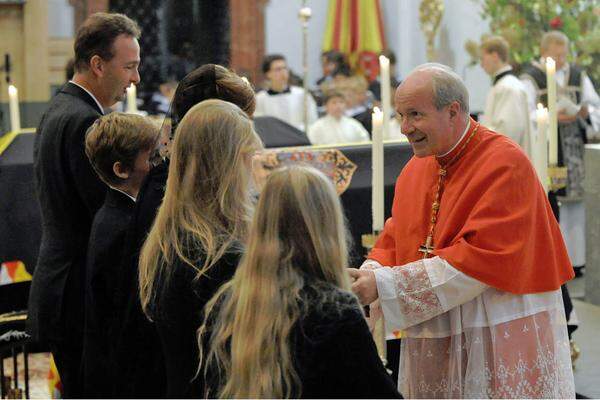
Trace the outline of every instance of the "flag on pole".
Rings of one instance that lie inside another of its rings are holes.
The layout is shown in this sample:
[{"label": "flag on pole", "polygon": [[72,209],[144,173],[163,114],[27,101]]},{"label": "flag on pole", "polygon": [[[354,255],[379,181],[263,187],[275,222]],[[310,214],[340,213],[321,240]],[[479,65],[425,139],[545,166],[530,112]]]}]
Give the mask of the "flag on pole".
[{"label": "flag on pole", "polygon": [[386,47],[384,28],[380,4],[380,0],[329,0],[327,23],[323,41],[323,51],[336,50],[346,54],[352,68],[357,69],[362,72],[371,80],[375,79],[378,73],[378,56]]}]

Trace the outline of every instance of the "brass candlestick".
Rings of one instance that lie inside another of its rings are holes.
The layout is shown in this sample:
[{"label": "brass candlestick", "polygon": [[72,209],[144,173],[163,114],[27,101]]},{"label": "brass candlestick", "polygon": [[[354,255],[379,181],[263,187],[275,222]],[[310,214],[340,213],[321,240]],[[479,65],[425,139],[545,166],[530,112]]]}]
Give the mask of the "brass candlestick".
[{"label": "brass candlestick", "polygon": [[365,234],[361,235],[361,242],[362,246],[366,249],[367,253],[373,248],[381,232],[379,231],[374,231],[374,232],[367,234]]},{"label": "brass candlestick", "polygon": [[548,181],[549,185],[548,187],[549,191],[556,191],[565,188],[567,183],[568,171],[567,167],[560,167],[556,165],[548,165]]}]

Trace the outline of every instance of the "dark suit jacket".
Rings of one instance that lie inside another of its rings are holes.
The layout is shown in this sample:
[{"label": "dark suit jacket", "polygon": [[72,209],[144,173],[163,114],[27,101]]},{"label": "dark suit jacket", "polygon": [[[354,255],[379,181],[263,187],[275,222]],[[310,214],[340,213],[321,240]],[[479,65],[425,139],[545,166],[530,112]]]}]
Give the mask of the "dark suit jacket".
[{"label": "dark suit jacket", "polygon": [[120,323],[114,338],[114,360],[119,369],[115,369],[113,379],[113,395],[117,398],[164,398],[166,394],[166,372],[161,344],[155,324],[148,320],[142,310],[139,297],[138,282],[138,266],[140,250],[149,232],[162,201],[168,173],[168,161],[156,166],[150,171],[140,189],[126,236],[121,265],[119,283],[120,287],[114,312]]},{"label": "dark suit jacket", "polygon": [[119,367],[112,364],[110,353],[110,344],[114,339],[114,332],[118,323],[114,318],[116,291],[118,283],[121,255],[123,251],[125,236],[135,204],[133,200],[122,193],[109,188],[104,204],[97,213],[92,224],[88,249],[86,275],[85,310],[85,324],[83,350],[83,358],[84,396],[90,398],[104,398],[111,397],[111,387],[112,370]]},{"label": "dark suit jacket", "polygon": [[[34,274],[30,293],[28,313],[28,331],[35,340],[61,340],[78,338],[83,329],[84,281],[87,246],[92,219],[104,200],[106,188],[94,172],[84,152],[85,132],[100,115],[102,111],[92,97],[76,85],[68,82],[51,101],[39,124],[34,149],[35,185],[41,208],[42,224],[42,241],[37,265]],[[72,346],[81,345],[80,341]]]}]

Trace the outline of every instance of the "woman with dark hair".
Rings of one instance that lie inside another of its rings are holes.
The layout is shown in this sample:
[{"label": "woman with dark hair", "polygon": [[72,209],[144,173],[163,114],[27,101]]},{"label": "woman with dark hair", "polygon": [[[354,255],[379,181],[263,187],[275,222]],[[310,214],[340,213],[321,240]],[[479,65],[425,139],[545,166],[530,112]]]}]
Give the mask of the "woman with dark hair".
[{"label": "woman with dark hair", "polygon": [[148,175],[140,190],[125,244],[125,255],[121,263],[122,276],[118,279],[122,285],[116,304],[121,304],[123,308],[114,311],[122,321],[120,334],[115,338],[114,349],[115,374],[113,386],[114,396],[138,398],[142,397],[157,398],[167,396],[167,387],[164,355],[161,349],[161,344],[155,325],[149,321],[143,313],[138,294],[138,266],[140,250],[150,230],[165,193],[169,164],[169,148],[178,124],[193,106],[204,100],[213,98],[225,100],[235,104],[251,118],[255,108],[254,92],[251,86],[234,73],[219,65],[206,64],[189,73],[178,85],[167,121],[163,126],[161,139],[153,160],[154,166]]}]

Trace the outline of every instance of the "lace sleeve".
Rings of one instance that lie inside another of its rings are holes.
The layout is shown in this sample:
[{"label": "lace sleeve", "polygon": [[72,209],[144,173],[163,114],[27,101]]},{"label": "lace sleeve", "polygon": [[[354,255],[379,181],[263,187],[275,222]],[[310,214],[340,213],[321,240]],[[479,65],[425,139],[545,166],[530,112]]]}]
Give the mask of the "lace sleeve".
[{"label": "lace sleeve", "polygon": [[432,259],[420,260],[404,265],[391,268],[379,268],[374,270],[381,305],[386,321],[386,330],[393,331],[413,326],[443,313],[454,307],[472,299],[483,292],[487,286],[455,269],[439,256]]},{"label": "lace sleeve", "polygon": [[374,270],[378,268],[382,268],[383,267],[380,263],[376,261],[371,259],[366,259],[360,267],[360,270]]}]

